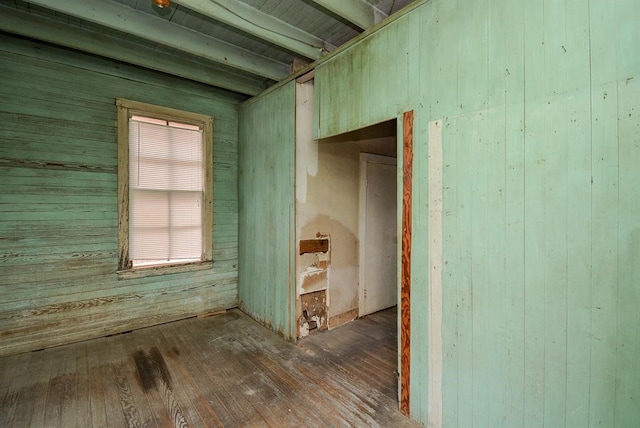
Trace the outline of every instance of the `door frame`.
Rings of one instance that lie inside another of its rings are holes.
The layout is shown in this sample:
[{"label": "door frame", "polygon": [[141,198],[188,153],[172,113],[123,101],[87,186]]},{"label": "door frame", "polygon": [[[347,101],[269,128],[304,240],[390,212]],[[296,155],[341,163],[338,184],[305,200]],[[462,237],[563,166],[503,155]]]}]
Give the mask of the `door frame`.
[{"label": "door frame", "polygon": [[[397,158],[393,157],[361,152],[359,159],[360,168],[359,187],[359,211],[358,215],[359,227],[359,237],[358,250],[359,254],[358,275],[358,317],[363,316],[364,304],[364,290],[366,247],[364,244],[367,230],[366,224],[367,220],[367,212],[366,208],[367,196],[367,176],[368,164],[371,162],[379,163],[387,165],[391,165],[397,168]],[[397,176],[396,178],[396,191],[398,187]],[[397,226],[397,215],[394,226]]]}]

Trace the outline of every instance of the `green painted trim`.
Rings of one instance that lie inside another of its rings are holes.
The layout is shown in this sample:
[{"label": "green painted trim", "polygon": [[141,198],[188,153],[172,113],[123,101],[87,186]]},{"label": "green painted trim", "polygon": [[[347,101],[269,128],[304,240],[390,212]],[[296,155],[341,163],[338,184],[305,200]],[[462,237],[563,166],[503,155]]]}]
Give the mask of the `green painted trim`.
[{"label": "green painted trim", "polygon": [[376,15],[377,8],[376,8],[362,0],[311,0],[316,3],[352,23],[365,30],[375,25]]},{"label": "green painted trim", "polygon": [[313,59],[319,59],[323,53],[334,47],[321,39],[244,3],[236,0],[176,0],[175,2],[188,8],[262,39],[308,58]]},{"label": "green painted trim", "polygon": [[94,0],[86,0],[79,2],[72,0],[59,0],[52,2],[45,0],[29,0],[29,3],[35,4],[138,37],[192,54],[254,74],[276,80],[286,77],[290,66],[253,53],[215,38],[183,28],[159,18],[153,18],[143,12],[113,2]]},{"label": "green painted trim", "polygon": [[297,72],[291,74],[277,83],[271,86],[256,96],[242,103],[241,106],[252,104],[258,98],[271,92],[285,85],[291,81],[299,78],[314,70],[319,66],[326,63],[357,44],[373,35],[387,26],[418,8],[431,0],[418,0],[380,22],[325,56],[315,61]]},{"label": "green painted trim", "polygon": [[236,75],[190,60],[163,52],[142,50],[139,46],[125,40],[112,37],[92,30],[75,27],[56,21],[0,5],[0,29],[7,32],[31,38],[125,62],[143,67],[244,94],[254,96],[267,87],[265,81],[255,80],[244,76]]}]

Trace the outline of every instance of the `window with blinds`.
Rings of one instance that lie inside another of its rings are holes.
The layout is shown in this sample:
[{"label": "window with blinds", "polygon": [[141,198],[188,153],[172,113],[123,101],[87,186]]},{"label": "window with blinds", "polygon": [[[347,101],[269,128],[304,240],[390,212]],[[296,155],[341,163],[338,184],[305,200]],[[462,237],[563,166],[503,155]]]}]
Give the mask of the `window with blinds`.
[{"label": "window with blinds", "polygon": [[119,189],[119,273],[124,274],[150,267],[154,268],[151,274],[157,273],[159,267],[168,272],[184,270],[184,265],[199,265],[194,268],[203,268],[203,261],[211,265],[212,245],[212,121],[210,117],[122,99],[118,99]]},{"label": "window with blinds", "polygon": [[130,211],[129,228],[129,248],[132,265],[137,266],[200,261],[202,253],[202,220],[203,182],[204,178],[202,148],[202,131],[198,126],[134,115],[129,120],[129,207]]}]

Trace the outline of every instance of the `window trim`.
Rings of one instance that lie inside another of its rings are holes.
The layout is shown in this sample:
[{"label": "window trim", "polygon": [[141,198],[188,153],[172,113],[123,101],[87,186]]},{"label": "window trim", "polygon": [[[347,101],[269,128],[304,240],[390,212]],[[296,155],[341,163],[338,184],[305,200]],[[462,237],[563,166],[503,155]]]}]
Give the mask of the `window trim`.
[{"label": "window trim", "polygon": [[[117,273],[119,279],[133,278],[207,269],[212,268],[213,262],[213,118],[205,115],[120,98],[116,98],[117,113],[118,175],[118,266]],[[202,241],[203,251],[200,261],[194,262],[132,267],[129,255],[129,118],[133,115],[138,115],[202,126],[203,136],[203,154],[205,161],[204,181],[205,179],[202,219]]]}]

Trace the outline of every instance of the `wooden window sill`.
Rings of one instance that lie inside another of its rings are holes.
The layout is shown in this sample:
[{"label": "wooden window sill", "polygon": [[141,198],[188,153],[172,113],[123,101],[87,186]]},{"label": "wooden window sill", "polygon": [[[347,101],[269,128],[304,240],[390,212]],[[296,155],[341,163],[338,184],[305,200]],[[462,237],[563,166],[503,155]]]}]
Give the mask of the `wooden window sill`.
[{"label": "wooden window sill", "polygon": [[207,261],[201,262],[180,264],[162,265],[143,267],[139,267],[125,270],[117,271],[118,278],[119,280],[140,278],[152,276],[171,274],[177,273],[197,271],[211,269],[213,268],[213,261]]}]

